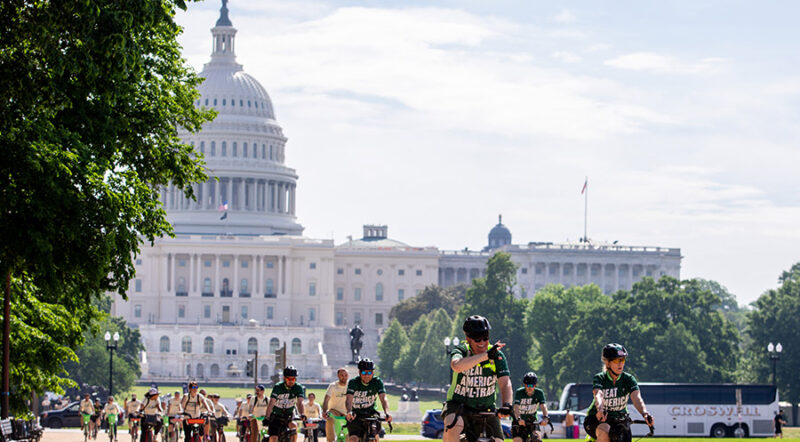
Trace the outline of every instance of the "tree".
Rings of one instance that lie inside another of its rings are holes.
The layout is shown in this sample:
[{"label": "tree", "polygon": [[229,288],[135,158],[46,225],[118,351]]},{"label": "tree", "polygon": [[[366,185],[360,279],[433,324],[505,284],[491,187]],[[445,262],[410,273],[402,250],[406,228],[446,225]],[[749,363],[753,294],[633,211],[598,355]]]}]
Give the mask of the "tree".
[{"label": "tree", "polygon": [[386,379],[391,379],[395,377],[394,364],[400,357],[402,350],[409,344],[409,339],[405,330],[396,319],[392,319],[389,326],[384,333],[378,346],[378,356],[380,360],[380,366],[381,376]]},{"label": "tree", "polygon": [[466,304],[460,311],[462,319],[475,314],[484,316],[489,320],[492,327],[491,338],[493,342],[499,340],[507,344],[502,350],[508,359],[510,369],[512,377],[522,375],[529,370],[528,363],[529,354],[531,347],[531,337],[526,333],[518,333],[524,323],[524,313],[528,300],[515,298],[513,289],[516,284],[516,273],[517,267],[511,260],[511,256],[504,252],[498,252],[488,260],[486,277],[473,279],[473,285],[466,291]]},{"label": "tree", "polygon": [[390,312],[390,318],[396,318],[403,326],[408,327],[415,323],[422,314],[427,314],[435,311],[441,308],[449,315],[454,315],[464,303],[464,295],[466,290],[466,286],[462,284],[444,289],[438,286],[434,285],[427,286],[419,295],[409,298],[393,306]]},{"label": "tree", "polygon": [[710,291],[719,301],[712,307],[721,312],[731,321],[735,324],[739,332],[743,332],[746,324],[746,311],[739,306],[735,296],[729,292],[727,288],[716,281],[699,278],[693,278],[699,285],[701,289]]},{"label": "tree", "polygon": [[[4,327],[16,330],[2,348],[11,358],[11,401],[16,411],[22,411],[30,391],[60,390],[64,382],[60,371],[61,363],[75,357],[73,350],[84,342],[80,331],[97,317],[90,300],[110,290],[124,296],[134,272],[133,260],[142,243],[172,232],[158,199],[159,187],[172,182],[192,198],[191,184],[206,180],[201,156],[177,138],[178,128],[196,132],[214,113],[193,107],[200,78],[184,63],[176,38],[180,30],[173,18],[176,7],[185,8],[184,0],[50,2],[42,0],[9,0],[0,3],[0,85],[5,97],[0,103],[0,223],[0,270],[6,281]],[[51,351],[46,362],[29,351],[25,344],[46,340]],[[49,325],[31,314],[30,304],[60,316]],[[4,393],[2,416],[9,411]]]},{"label": "tree", "polygon": [[430,325],[423,343],[421,347],[415,364],[415,368],[418,378],[424,380],[424,383],[436,386],[440,386],[447,382],[449,377],[449,358],[445,351],[444,342],[444,338],[449,335],[451,324],[451,319],[443,309],[440,309],[430,316]]},{"label": "tree", "polygon": [[755,309],[748,314],[746,330],[751,342],[746,351],[745,360],[750,363],[744,371],[761,383],[772,383],[772,367],[766,350],[768,342],[781,343],[784,349],[776,366],[776,380],[781,399],[792,403],[793,418],[797,419],[797,404],[800,400],[800,380],[796,375],[800,370],[800,337],[797,332],[800,328],[800,263],[795,263],[789,271],[784,271],[779,278],[780,287],[769,290],[760,296],[753,305]]},{"label": "tree", "polygon": [[429,320],[427,315],[422,315],[413,325],[408,334],[409,340],[407,344],[401,351],[400,356],[396,361],[393,370],[398,380],[402,382],[413,382],[421,380],[415,369],[416,361],[429,328]]},{"label": "tree", "polygon": [[87,384],[107,387],[109,383],[109,375],[108,371],[110,355],[104,337],[105,332],[109,332],[113,335],[117,331],[121,336],[114,355],[113,372],[114,392],[127,391],[132,387],[141,375],[139,360],[139,353],[144,350],[139,331],[129,327],[124,319],[115,317],[108,317],[97,331],[89,331],[84,333],[85,344],[76,350],[77,362],[70,360],[63,365],[69,379],[80,385]]}]

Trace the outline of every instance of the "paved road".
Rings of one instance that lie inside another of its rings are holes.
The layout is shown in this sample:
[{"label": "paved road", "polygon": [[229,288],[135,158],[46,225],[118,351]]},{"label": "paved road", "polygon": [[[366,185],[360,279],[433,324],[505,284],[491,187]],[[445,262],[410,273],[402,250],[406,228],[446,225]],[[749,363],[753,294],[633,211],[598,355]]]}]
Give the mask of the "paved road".
[{"label": "paved road", "polygon": [[[83,442],[83,433],[78,429],[51,429],[47,428],[44,433],[43,442]],[[419,435],[388,435],[384,440],[430,440]],[[119,442],[130,442],[131,440],[126,430],[122,430],[118,435]],[[107,433],[103,432],[98,434],[97,442],[107,442],[108,438]],[[233,442],[238,442],[234,432],[226,433],[226,440]],[[302,437],[297,440],[303,441]]]}]

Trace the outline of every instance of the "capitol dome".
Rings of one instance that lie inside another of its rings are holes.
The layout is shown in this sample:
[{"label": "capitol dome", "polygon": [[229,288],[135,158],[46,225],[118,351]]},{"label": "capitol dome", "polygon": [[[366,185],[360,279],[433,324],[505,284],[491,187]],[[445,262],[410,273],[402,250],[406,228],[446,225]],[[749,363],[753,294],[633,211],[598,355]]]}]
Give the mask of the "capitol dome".
[{"label": "capitol dome", "polygon": [[194,134],[183,131],[178,135],[204,156],[210,181],[193,186],[197,201],[189,200],[172,185],[162,191],[162,202],[167,210],[167,219],[172,223],[177,234],[272,235],[301,235],[304,228],[296,220],[296,190],[298,174],[285,164],[287,139],[276,120],[272,102],[265,88],[236,61],[235,48],[236,30],[228,17],[227,0],[223,0],[219,18],[212,30],[212,48],[211,59],[198,74],[206,80],[197,87],[201,97],[195,102],[195,106],[215,109],[218,114],[214,120],[205,124],[200,132]]},{"label": "capitol dome", "polygon": [[498,215],[498,224],[492,228],[488,236],[488,246],[483,250],[490,250],[499,248],[505,245],[511,244],[512,238],[510,230],[506,226],[502,224],[502,215]]}]

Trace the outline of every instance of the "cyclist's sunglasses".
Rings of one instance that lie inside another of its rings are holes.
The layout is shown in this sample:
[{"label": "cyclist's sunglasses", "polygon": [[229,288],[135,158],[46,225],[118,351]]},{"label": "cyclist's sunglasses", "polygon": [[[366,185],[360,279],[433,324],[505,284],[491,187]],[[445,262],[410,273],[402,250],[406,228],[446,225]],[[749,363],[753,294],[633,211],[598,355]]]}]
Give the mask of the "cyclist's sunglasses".
[{"label": "cyclist's sunglasses", "polygon": [[524,386],[531,388],[535,388],[535,384],[527,384]]},{"label": "cyclist's sunglasses", "polygon": [[193,389],[197,389],[200,387],[198,386],[191,386],[188,388]]},{"label": "cyclist's sunglasses", "polygon": [[467,337],[477,342],[488,341],[489,337],[489,333],[487,332],[485,333],[467,335]]},{"label": "cyclist's sunglasses", "polygon": [[373,371],[361,371],[360,373],[363,375],[372,375],[373,373]]},{"label": "cyclist's sunglasses", "polygon": [[285,380],[291,381],[295,381],[296,379],[296,377],[290,376],[288,377],[284,377]]},{"label": "cyclist's sunglasses", "polygon": [[613,359],[612,361],[609,362],[620,362],[624,363],[626,362],[626,358],[624,357],[622,357],[620,358]]}]

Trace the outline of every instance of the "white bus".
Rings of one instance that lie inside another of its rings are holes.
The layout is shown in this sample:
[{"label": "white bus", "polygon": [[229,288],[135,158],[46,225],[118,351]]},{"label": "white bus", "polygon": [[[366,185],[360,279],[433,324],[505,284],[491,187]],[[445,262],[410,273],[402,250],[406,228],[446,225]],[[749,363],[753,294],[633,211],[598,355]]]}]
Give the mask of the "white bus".
[{"label": "white bus", "polygon": [[[655,418],[655,435],[660,436],[696,436],[731,437],[740,432],[745,436],[770,436],[774,434],[773,419],[779,409],[777,388],[771,385],[651,383],[638,383],[648,410]],[[559,409],[586,412],[593,401],[591,384],[578,384],[572,383],[566,385],[560,397]],[[634,424],[631,428],[633,435],[643,435],[648,431],[646,426]],[[638,411],[629,402],[628,411],[634,420],[639,418]]]}]

